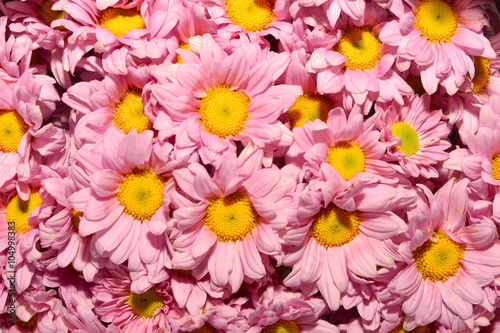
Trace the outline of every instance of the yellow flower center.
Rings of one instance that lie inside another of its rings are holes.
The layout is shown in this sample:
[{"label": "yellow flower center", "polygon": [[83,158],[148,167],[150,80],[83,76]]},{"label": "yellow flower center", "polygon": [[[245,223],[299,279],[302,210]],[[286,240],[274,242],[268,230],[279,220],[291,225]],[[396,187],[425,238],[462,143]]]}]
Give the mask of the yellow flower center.
[{"label": "yellow flower center", "polygon": [[364,71],[374,68],[376,64],[381,58],[380,52],[379,50],[382,44],[378,38],[366,27],[352,27],[343,31],[340,41],[336,44],[335,49],[348,59],[345,65],[347,69],[354,70],[359,69]]},{"label": "yellow flower center", "polygon": [[24,121],[17,111],[13,110],[0,110],[0,147],[3,152],[16,152],[23,136],[28,131],[29,127]]},{"label": "yellow flower center", "polygon": [[395,328],[388,333],[431,333],[435,332],[431,325],[429,325],[418,327],[410,331],[404,330],[403,327],[403,322],[400,324]]},{"label": "yellow flower center", "polygon": [[[37,13],[40,19],[41,20],[48,26],[50,26],[53,21],[59,19],[63,19],[64,17],[65,12],[63,11],[58,11],[52,10],[52,6],[54,5],[54,1],[48,0],[42,3],[38,8]],[[57,27],[58,29],[63,28],[61,27]]]},{"label": "yellow flower center", "polygon": [[397,149],[404,153],[408,156],[411,156],[418,152],[420,147],[417,133],[408,123],[404,122],[397,122],[391,126],[392,134],[398,137],[402,140],[402,146],[396,146]]},{"label": "yellow flower center", "polygon": [[453,8],[448,2],[441,0],[423,0],[417,5],[414,27],[420,30],[422,37],[427,37],[430,43],[438,42],[447,43],[451,41],[451,37],[456,33],[457,27],[457,17]]},{"label": "yellow flower center", "polygon": [[205,324],[205,325],[189,332],[193,333],[217,333],[217,330],[210,325],[209,324]]},{"label": "yellow flower center", "polygon": [[132,216],[137,220],[149,220],[163,204],[163,193],[165,182],[163,178],[155,174],[151,168],[147,170],[137,170],[125,176],[123,181],[119,186],[119,191],[117,195],[118,200],[123,207],[125,213]]},{"label": "yellow flower center", "polygon": [[274,0],[225,0],[226,6],[226,12],[230,20],[231,20],[237,25],[241,26],[248,31],[259,31],[263,29],[274,20]]},{"label": "yellow flower center", "polygon": [[421,273],[424,279],[429,279],[433,281],[445,281],[450,277],[455,275],[461,266],[461,261],[465,251],[464,246],[454,241],[449,239],[443,231],[438,230],[431,239],[427,241],[413,252],[414,258],[418,269]]},{"label": "yellow flower center", "polygon": [[139,29],[145,29],[146,27],[144,22],[138,10],[133,8],[128,9],[122,8],[108,8],[102,11],[102,15],[99,21],[99,23],[102,27],[107,29],[111,32],[117,37],[122,37],[134,28]]},{"label": "yellow flower center", "polygon": [[282,320],[280,319],[279,321],[274,324],[265,327],[261,332],[264,333],[298,333],[300,332],[300,328],[299,324],[294,321],[290,321]]},{"label": "yellow flower center", "polygon": [[17,195],[8,202],[6,209],[6,219],[8,222],[15,221],[15,232],[21,231],[23,235],[31,229],[28,223],[28,219],[32,211],[43,203],[38,191],[32,191],[29,196],[28,200],[24,201]]},{"label": "yellow flower center", "polygon": [[[182,49],[194,52],[194,51],[191,50],[189,43],[181,42],[179,42],[179,48]],[[176,63],[183,63],[183,61],[180,55],[178,53],[176,56]]]},{"label": "yellow flower center", "polygon": [[250,99],[243,91],[235,91],[228,89],[226,86],[220,85],[215,88],[211,88],[207,90],[207,95],[200,100],[201,105],[199,110],[200,116],[200,122],[206,131],[223,139],[229,136],[234,136],[239,134],[241,130],[245,128],[244,123],[249,117],[248,107],[250,103]]},{"label": "yellow flower center", "polygon": [[478,95],[483,93],[484,89],[488,86],[490,75],[489,65],[490,63],[488,59],[483,57],[478,56],[474,58],[475,74],[473,80],[472,79],[473,87],[472,94]]},{"label": "yellow flower center", "polygon": [[241,192],[237,192],[227,196],[214,198],[209,203],[205,217],[205,223],[209,230],[216,235],[219,241],[226,242],[230,241],[234,242],[243,240],[246,235],[252,232],[255,227],[258,220],[258,215],[246,193]]},{"label": "yellow flower center", "polygon": [[421,96],[426,93],[425,89],[423,86],[420,76],[418,76],[408,75],[406,81],[408,84],[413,90],[417,95]]},{"label": "yellow flower center", "polygon": [[145,292],[141,294],[136,294],[131,292],[128,303],[131,308],[135,314],[143,318],[150,318],[154,317],[156,310],[164,305],[163,298],[160,294],[156,292],[155,287],[152,287]]},{"label": "yellow flower center", "polygon": [[36,327],[37,324],[38,314],[37,312],[30,320],[26,322],[22,321],[16,316],[15,325],[18,326],[28,329],[32,329]]},{"label": "yellow flower center", "polygon": [[327,248],[332,247],[339,247],[351,241],[355,236],[359,234],[359,226],[361,222],[361,215],[358,211],[350,212],[339,208],[331,203],[326,208],[322,208],[316,215],[313,223],[310,229],[311,235],[316,241],[319,244]]},{"label": "yellow flower center", "polygon": [[113,121],[116,127],[123,131],[123,133],[128,134],[132,129],[136,129],[137,133],[140,133],[146,130],[153,130],[153,123],[147,117],[144,112],[144,106],[142,103],[142,91],[138,89],[129,89],[123,96],[119,103],[115,107],[115,113]]},{"label": "yellow flower center", "polygon": [[333,107],[332,101],[326,96],[307,93],[298,97],[288,112],[291,128],[298,127],[302,127],[305,122],[312,122],[316,119],[319,119],[326,123],[328,114]]},{"label": "yellow flower center", "polygon": [[365,171],[365,156],[363,151],[355,141],[351,141],[349,142],[340,142],[330,148],[327,157],[328,163],[335,168],[344,179],[347,180],[351,179],[352,177],[361,172]]},{"label": "yellow flower center", "polygon": [[77,211],[72,209],[71,212],[72,216],[71,214],[72,227],[74,231],[78,233],[79,231],[79,226],[80,220],[83,215],[83,212]]},{"label": "yellow flower center", "polygon": [[494,178],[495,179],[499,181],[500,181],[500,153],[498,153],[494,155],[492,159],[492,174]]}]

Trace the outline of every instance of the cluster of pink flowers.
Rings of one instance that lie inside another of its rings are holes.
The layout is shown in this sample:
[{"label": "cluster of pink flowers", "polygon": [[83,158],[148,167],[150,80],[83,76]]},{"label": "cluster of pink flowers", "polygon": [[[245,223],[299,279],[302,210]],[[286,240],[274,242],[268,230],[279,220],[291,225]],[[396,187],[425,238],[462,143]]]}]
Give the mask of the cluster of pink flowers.
[{"label": "cluster of pink flowers", "polygon": [[486,0],[4,0],[0,2],[0,140],[0,332],[112,332],[391,333],[414,332],[500,332],[500,225],[500,33],[498,9]]}]

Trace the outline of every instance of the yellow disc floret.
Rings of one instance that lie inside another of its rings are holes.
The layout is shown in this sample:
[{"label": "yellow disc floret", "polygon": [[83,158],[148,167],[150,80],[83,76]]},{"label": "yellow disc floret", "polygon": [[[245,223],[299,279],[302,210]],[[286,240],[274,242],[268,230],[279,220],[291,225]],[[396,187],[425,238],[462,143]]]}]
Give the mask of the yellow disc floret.
[{"label": "yellow disc floret", "polygon": [[136,129],[137,133],[140,133],[146,130],[153,130],[153,123],[147,117],[144,112],[144,106],[142,103],[142,91],[137,89],[129,89],[123,96],[120,102],[115,107],[116,112],[113,121],[116,127],[122,130],[127,135],[132,129]]},{"label": "yellow disc floret", "polygon": [[30,330],[35,328],[37,324],[38,314],[37,312],[36,314],[31,317],[29,321],[26,322],[22,321],[16,316],[15,325],[26,329],[30,329]]},{"label": "yellow disc floret", "polygon": [[209,203],[204,220],[205,224],[212,233],[216,235],[219,241],[226,242],[230,241],[234,242],[243,240],[245,236],[253,231],[258,221],[258,215],[247,194],[242,192],[237,192],[227,196],[214,198]]},{"label": "yellow disc floret", "polygon": [[420,148],[417,132],[406,122],[397,122],[391,126],[392,134],[400,138],[402,142],[402,146],[395,146],[398,150],[404,153],[408,156],[411,156],[418,152]]},{"label": "yellow disc floret", "polygon": [[72,208],[71,213],[72,227],[74,231],[78,233],[79,231],[79,226],[80,220],[83,215],[83,212],[74,210]]},{"label": "yellow disc floret", "polygon": [[137,9],[132,8],[128,9],[122,8],[108,8],[102,11],[102,15],[99,21],[99,23],[102,27],[107,29],[111,32],[117,37],[122,37],[134,28],[139,29],[145,29],[146,27],[140,13]]},{"label": "yellow disc floret", "polygon": [[273,22],[274,18],[274,0],[225,0],[226,6],[226,12],[230,20],[231,20],[237,25],[241,26],[248,31],[259,31],[264,29],[269,24]]},{"label": "yellow disc floret", "polygon": [[30,214],[34,209],[38,207],[43,203],[38,191],[32,191],[29,196],[28,200],[24,201],[17,195],[11,199],[7,205],[6,210],[6,221],[15,223],[15,232],[21,231],[23,235],[24,234],[29,231],[31,227],[29,226],[28,221]]},{"label": "yellow disc floret", "polygon": [[136,294],[131,292],[128,303],[134,313],[139,316],[143,318],[150,318],[154,317],[156,310],[164,305],[163,299],[162,295],[156,292],[155,287],[152,287],[145,292],[141,294]]},{"label": "yellow disc floret", "polygon": [[300,327],[298,323],[294,321],[289,321],[280,319],[279,321],[274,324],[265,327],[261,332],[264,333],[299,333],[300,331]]},{"label": "yellow disc floret", "polygon": [[241,130],[245,128],[244,123],[249,117],[248,107],[250,103],[250,98],[244,92],[231,90],[225,86],[221,85],[207,90],[207,95],[200,100],[201,105],[199,110],[200,118],[200,122],[206,131],[223,139],[229,136],[234,136],[239,134]]},{"label": "yellow disc floret", "polygon": [[500,153],[498,153],[494,155],[492,159],[492,174],[494,178],[495,179],[499,181],[500,181]]},{"label": "yellow disc floret", "polygon": [[119,191],[117,195],[118,200],[124,208],[125,213],[134,217],[135,219],[140,221],[149,220],[163,204],[163,193],[165,182],[163,178],[155,174],[151,168],[147,170],[135,170],[134,172],[124,176],[124,180],[119,186]]},{"label": "yellow disc floret", "polygon": [[431,239],[427,241],[413,252],[413,255],[418,269],[421,273],[423,278],[435,281],[445,281],[456,274],[458,270],[462,266],[461,261],[465,252],[465,246],[454,241],[448,238],[446,234],[441,230],[437,230]]},{"label": "yellow disc floret", "polygon": [[312,122],[316,119],[319,119],[326,123],[329,111],[334,107],[332,101],[326,96],[307,93],[298,97],[288,112],[291,128],[298,127],[302,127],[305,122]]},{"label": "yellow disc floret", "polygon": [[339,52],[348,59],[345,65],[347,69],[354,70],[358,69],[363,71],[372,69],[381,58],[380,52],[381,42],[367,27],[352,27],[343,31],[341,39],[335,46],[335,50]]},{"label": "yellow disc floret", "polygon": [[63,19],[64,17],[65,12],[63,11],[58,11],[52,10],[52,6],[54,5],[54,1],[48,0],[42,3],[38,8],[37,13],[40,19],[41,20],[48,26],[50,26],[53,21],[59,19]]},{"label": "yellow disc floret", "polygon": [[357,174],[361,172],[365,171],[365,156],[363,151],[355,141],[351,141],[349,142],[340,142],[332,147],[330,147],[327,158],[329,164],[334,167],[345,180],[349,180]]},{"label": "yellow disc floret", "polygon": [[488,59],[484,57],[478,56],[474,58],[475,74],[473,80],[472,79],[473,87],[472,94],[478,95],[483,93],[484,90],[488,85],[490,78],[490,72],[489,65],[490,63]]},{"label": "yellow disc floret", "polygon": [[29,127],[24,121],[17,111],[13,110],[0,110],[0,147],[3,152],[16,152],[23,136],[28,131]]},{"label": "yellow disc floret", "polygon": [[359,234],[359,226],[361,222],[361,215],[359,211],[350,212],[339,208],[331,203],[326,208],[322,208],[316,215],[313,223],[310,228],[311,236],[315,239],[317,243],[327,248],[332,247],[339,247],[351,241],[355,236]]},{"label": "yellow disc floret", "polygon": [[436,42],[447,43],[451,41],[451,37],[456,33],[457,27],[457,17],[455,11],[449,3],[443,0],[421,0],[416,9],[415,20],[414,27],[420,30],[422,37],[428,37],[429,42],[432,43]]},{"label": "yellow disc floret", "polygon": [[[194,51],[191,50],[189,43],[181,42],[179,42],[179,48],[182,49],[194,52]],[[183,61],[180,55],[178,53],[176,56],[176,63],[183,63]]]}]

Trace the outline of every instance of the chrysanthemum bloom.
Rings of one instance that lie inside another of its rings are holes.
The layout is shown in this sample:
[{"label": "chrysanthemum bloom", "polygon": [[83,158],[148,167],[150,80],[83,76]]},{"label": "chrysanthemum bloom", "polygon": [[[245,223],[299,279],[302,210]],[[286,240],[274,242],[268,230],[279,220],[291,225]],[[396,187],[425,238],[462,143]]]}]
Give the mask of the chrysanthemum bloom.
[{"label": "chrysanthemum bloom", "polygon": [[391,211],[399,208],[408,203],[394,186],[375,184],[365,185],[357,183],[356,189],[345,194],[333,192],[341,187],[340,179],[331,182],[311,181],[306,189],[302,192],[297,213],[297,223],[289,226],[283,236],[285,257],[282,264],[293,267],[292,272],[285,278],[284,283],[288,287],[299,288],[307,295],[311,295],[319,290],[330,308],[335,311],[339,308],[341,299],[346,293],[350,283],[368,283],[379,274],[378,270],[394,266],[399,257],[395,252],[394,245],[390,239],[406,231],[408,227],[403,220]]},{"label": "chrysanthemum bloom", "polygon": [[267,333],[289,332],[296,333],[302,331],[314,333],[315,332],[328,332],[337,333],[339,332],[336,326],[318,318],[326,311],[326,305],[324,301],[318,298],[308,298],[297,292],[290,292],[280,285],[277,285],[273,293],[263,295],[268,299],[262,300],[265,304],[260,305],[252,312],[248,314],[249,323],[252,327],[246,332],[251,333],[258,333],[262,332]]},{"label": "chrysanthemum bloom", "polygon": [[373,182],[383,179],[387,182],[397,183],[394,169],[386,162],[381,160],[386,150],[386,145],[379,141],[380,133],[374,129],[373,122],[363,121],[363,116],[355,110],[350,113],[349,117],[346,117],[344,110],[340,108],[334,108],[329,114],[326,124],[320,120],[316,120],[312,123],[305,123],[303,127],[296,128],[294,132],[294,140],[303,152],[305,161],[304,168],[316,178],[326,173],[335,173],[342,181],[342,187],[345,191],[357,180],[365,182]]},{"label": "chrysanthemum bloom", "polygon": [[191,270],[194,277],[199,278],[209,274],[214,290],[230,289],[234,293],[239,290],[244,280],[251,281],[263,278],[272,268],[270,257],[279,254],[281,249],[277,233],[289,222],[287,216],[292,216],[291,198],[285,194],[295,187],[295,180],[283,175],[277,167],[260,169],[262,162],[262,155],[256,149],[251,157],[226,157],[212,178],[202,165],[193,163],[186,168],[172,172],[179,189],[173,193],[173,202],[177,207],[169,224],[173,227],[172,235],[174,252],[172,263],[174,269]]},{"label": "chrysanthemum bloom", "polygon": [[451,179],[433,195],[429,190],[422,186],[430,206],[419,204],[416,213],[409,216],[409,223],[408,239],[399,245],[399,252],[406,262],[397,275],[389,284],[390,291],[399,295],[405,317],[403,328],[409,330],[429,324],[435,320],[446,327],[458,332],[474,326],[473,307],[485,301],[484,290],[500,273],[500,241],[491,242],[492,228],[478,228],[466,225],[468,218],[467,192],[468,180],[455,181]]},{"label": "chrysanthemum bloom", "polygon": [[101,81],[94,80],[89,82],[80,82],[72,86],[63,94],[62,99],[66,104],[77,111],[77,123],[73,133],[73,137],[77,148],[87,146],[91,148],[97,143],[102,144],[104,134],[108,128],[114,128],[127,135],[134,128],[138,134],[153,129],[153,122],[146,116],[142,99],[142,86],[137,86],[131,76],[122,76],[108,75]]},{"label": "chrysanthemum bloom", "polygon": [[376,123],[382,134],[382,140],[392,145],[388,147],[387,154],[388,160],[400,163],[394,166],[398,172],[414,177],[421,175],[426,178],[438,178],[438,172],[433,166],[439,161],[446,160],[450,155],[444,151],[452,145],[447,139],[450,131],[449,124],[441,120],[442,116],[441,110],[430,111],[430,97],[427,95],[421,98],[417,95],[413,95],[403,107],[395,103],[391,105],[376,104]]},{"label": "chrysanthemum bloom", "polygon": [[70,17],[58,20],[52,24],[61,24],[72,33],[64,50],[63,61],[64,69],[73,73],[78,63],[85,53],[93,49],[96,53],[102,53],[103,66],[105,71],[112,74],[124,75],[140,64],[147,66],[154,61],[162,61],[166,55],[166,40],[162,40],[170,31],[177,21],[176,13],[168,9],[175,2],[169,1],[150,1],[152,0],[126,2],[119,0],[97,2],[89,0],[80,1],[72,0],[60,0],[54,4],[53,9],[65,11]]},{"label": "chrysanthemum bloom", "polygon": [[121,332],[155,332],[162,330],[169,332],[176,332],[178,324],[175,320],[180,318],[184,315],[173,300],[169,283],[166,281],[152,287],[142,293],[133,293],[130,288],[131,282],[128,271],[124,266],[117,266],[115,270],[107,270],[103,273],[103,277],[96,281],[97,285],[92,288],[96,303],[95,312],[99,317],[102,322],[110,323],[121,329]]},{"label": "chrysanthemum bloom", "polygon": [[261,149],[271,154],[276,149],[288,146],[292,143],[291,133],[277,118],[287,111],[301,92],[299,86],[275,85],[282,67],[284,71],[288,59],[261,50],[258,46],[250,44],[246,47],[237,47],[233,53],[229,55],[218,46],[210,35],[203,35],[201,43],[201,54],[197,63],[182,63],[175,66],[166,66],[155,74],[162,83],[151,85],[153,104],[157,105],[155,110],[158,120],[163,113],[162,119],[170,124],[170,135],[176,134],[176,149],[190,152],[197,148],[204,163],[218,163],[222,154],[236,151],[235,141],[241,141],[245,147],[251,142]]},{"label": "chrysanthemum bloom", "polygon": [[149,130],[138,135],[134,129],[127,136],[108,129],[103,141],[104,150],[101,155],[95,151],[80,149],[75,157],[81,165],[86,167],[81,177],[89,177],[90,188],[86,191],[79,191],[74,195],[79,204],[76,209],[83,212],[79,225],[79,232],[82,237],[91,236],[91,252],[107,258],[113,263],[120,264],[128,260],[128,266],[131,271],[147,270],[151,283],[155,283],[156,274],[161,274],[166,258],[169,257],[167,240],[164,234],[167,226],[170,199],[169,192],[174,188],[174,180],[169,177],[171,170],[179,164],[183,163],[183,159],[175,159],[171,145],[161,147],[157,151],[153,146],[152,139],[153,133]]},{"label": "chrysanthemum bloom", "polygon": [[474,64],[471,57],[481,56],[490,59],[495,58],[495,54],[489,42],[483,34],[482,29],[486,22],[484,10],[480,6],[483,1],[459,0],[404,0],[412,8],[398,20],[390,21],[379,34],[380,40],[390,45],[398,47],[396,64],[401,71],[407,70],[412,62],[417,64],[424,89],[430,94],[436,92],[438,85],[442,85],[450,95],[454,94],[462,84],[468,72],[472,78],[474,73]]},{"label": "chrysanthemum bloom", "polygon": [[336,27],[339,29],[325,36],[318,35],[323,39],[322,45],[313,52],[306,68],[310,71],[318,72],[317,89],[319,93],[341,93],[345,98],[350,97],[358,104],[369,103],[376,101],[390,102],[394,100],[400,104],[404,104],[402,97],[412,94],[412,89],[392,68],[395,58],[393,48],[381,41],[378,36],[387,12],[374,4],[368,5],[364,14],[365,22],[364,26],[358,26],[349,18],[341,16]]},{"label": "chrysanthemum bloom", "polygon": [[56,81],[46,75],[34,75],[34,70],[28,70],[10,87],[4,82],[0,80],[0,89],[2,93],[0,97],[0,129],[3,134],[0,137],[0,185],[3,189],[12,188],[13,178],[17,175],[20,180],[27,181],[30,177],[31,172],[29,163],[32,156],[32,139],[40,129],[44,120],[47,120],[55,108],[54,102],[60,99],[53,85]]},{"label": "chrysanthemum bloom", "polygon": [[77,330],[81,330],[84,332],[107,333],[119,333],[120,329],[112,324],[106,326],[97,318],[96,314],[92,311],[92,307],[91,307],[84,303],[80,302],[79,303],[80,299],[76,296],[74,296],[75,302],[77,304],[76,308],[70,308],[62,307],[60,314],[62,320],[67,327],[68,331],[72,332]]}]

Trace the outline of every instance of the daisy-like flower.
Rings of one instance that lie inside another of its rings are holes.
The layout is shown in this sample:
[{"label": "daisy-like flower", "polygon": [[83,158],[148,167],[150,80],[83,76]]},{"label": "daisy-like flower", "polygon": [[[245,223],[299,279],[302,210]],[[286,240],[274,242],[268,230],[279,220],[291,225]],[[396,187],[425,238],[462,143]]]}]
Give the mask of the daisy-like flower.
[{"label": "daisy-like flower", "polygon": [[452,145],[446,139],[450,131],[449,125],[441,120],[442,114],[441,110],[430,111],[430,99],[428,95],[421,98],[417,95],[413,95],[404,106],[396,104],[388,105],[376,104],[377,125],[385,142],[392,143],[387,152],[388,160],[397,161],[400,165],[394,165],[398,172],[415,177],[421,175],[427,178],[438,178],[438,173],[433,165],[448,158],[449,154],[444,151]]},{"label": "daisy-like flower", "polygon": [[241,141],[245,147],[251,142],[261,149],[272,154],[273,150],[288,146],[292,143],[290,132],[277,118],[288,110],[301,92],[298,86],[274,85],[281,73],[279,69],[285,69],[288,58],[263,51],[257,46],[250,44],[238,47],[229,55],[216,43],[210,35],[203,35],[201,42],[201,54],[196,63],[185,63],[165,67],[155,73],[160,83],[151,85],[151,103],[154,107],[155,116],[170,124],[169,135],[176,135],[176,149],[192,152],[196,148],[205,164],[219,163],[220,156],[228,152],[236,152],[235,141]]},{"label": "daisy-like flower", "polygon": [[174,269],[191,270],[193,277],[199,279],[208,273],[214,290],[230,289],[234,293],[239,290],[243,282],[261,279],[272,269],[270,258],[279,254],[281,249],[277,233],[289,222],[287,216],[291,216],[292,199],[285,194],[295,186],[295,180],[282,174],[277,167],[259,169],[262,162],[262,154],[258,149],[249,157],[243,157],[247,153],[242,153],[239,158],[233,157],[226,157],[212,178],[201,164],[191,164],[186,168],[172,172],[180,190],[173,193],[173,202],[176,206],[173,219],[169,222],[171,226],[174,252],[172,263]]},{"label": "daisy-like flower", "polygon": [[[283,236],[285,257],[282,264],[293,267],[292,272],[285,278],[284,283],[288,287],[299,288],[307,295],[311,295],[319,290],[330,308],[335,311],[339,308],[342,299],[347,293],[350,283],[368,283],[379,274],[378,269],[395,267],[395,262],[401,258],[396,254],[391,238],[399,235],[407,230],[407,226],[403,220],[391,211],[400,208],[402,204],[408,204],[406,200],[401,201],[401,195],[397,189],[388,185],[373,184],[359,187],[350,193],[344,194],[326,193],[321,189],[322,183],[318,181],[311,181],[306,190],[301,193],[296,223],[289,226]],[[328,182],[326,188],[339,188],[340,179],[335,182]]]},{"label": "daisy-like flower", "polygon": [[423,86],[428,94],[433,94],[440,85],[444,86],[448,94],[453,95],[463,83],[468,72],[472,78],[474,74],[474,65],[472,57],[480,56],[490,59],[495,58],[495,53],[486,37],[482,34],[482,29],[486,22],[484,10],[480,6],[483,1],[459,0],[404,0],[412,8],[398,20],[389,21],[380,33],[380,40],[387,44],[398,47],[397,54],[397,65],[401,71],[407,70],[411,63],[415,63],[420,73]]},{"label": "daisy-like flower", "polygon": [[312,54],[306,68],[310,71],[318,72],[317,88],[320,93],[341,93],[345,98],[350,97],[358,104],[369,103],[376,101],[390,102],[394,100],[403,105],[403,96],[411,95],[412,89],[392,68],[395,58],[392,47],[380,40],[378,36],[383,23],[387,15],[386,11],[374,4],[368,4],[364,13],[365,21],[364,26],[358,26],[350,18],[341,16],[335,28],[339,28],[326,36],[317,35],[323,42]]},{"label": "daisy-like flower", "polygon": [[429,190],[422,186],[430,206],[420,204],[417,212],[409,215],[410,221],[407,240],[399,244],[399,252],[406,262],[397,275],[388,285],[391,292],[399,295],[405,317],[403,325],[404,330],[411,330],[418,326],[425,326],[435,321],[456,332],[474,328],[473,307],[486,301],[484,289],[494,281],[500,273],[500,242],[491,240],[492,229],[466,225],[468,218],[467,190],[469,181],[465,179],[457,182],[451,179],[433,195]]},{"label": "daisy-like flower", "polygon": [[[107,258],[115,264],[120,264],[128,260],[128,266],[131,271],[147,270],[152,281],[161,273],[166,257],[169,257],[167,240],[164,235],[167,225],[170,199],[169,194],[174,185],[173,179],[169,177],[171,170],[185,161],[173,158],[172,147],[164,146],[155,150],[152,143],[152,132],[148,130],[138,135],[134,129],[126,137],[114,131],[107,130],[103,145],[108,148],[100,155],[94,151],[79,149],[76,158],[88,175],[79,175],[90,178],[88,191],[77,191],[73,197],[81,202],[76,210],[84,212],[80,218],[79,232],[82,237],[91,236],[91,252]],[[156,153],[161,154],[162,160]]]}]

